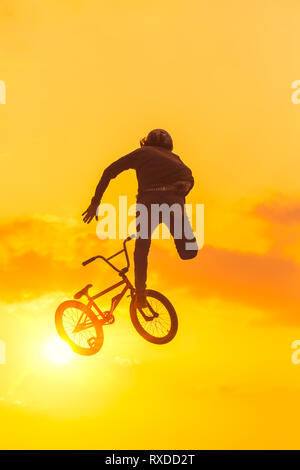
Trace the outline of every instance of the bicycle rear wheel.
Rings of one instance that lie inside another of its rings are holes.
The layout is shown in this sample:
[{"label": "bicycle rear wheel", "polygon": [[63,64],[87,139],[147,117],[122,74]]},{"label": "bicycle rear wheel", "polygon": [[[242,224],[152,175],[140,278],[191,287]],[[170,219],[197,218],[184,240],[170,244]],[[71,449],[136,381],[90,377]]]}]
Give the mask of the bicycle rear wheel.
[{"label": "bicycle rear wheel", "polygon": [[95,354],[99,351],[103,344],[104,337],[103,333],[103,329],[100,321],[90,308],[89,308],[83,303],[73,300],[69,300],[60,304],[56,310],[55,319],[55,323],[57,331],[60,337],[69,344],[73,351],[78,354],[87,356]]},{"label": "bicycle rear wheel", "polygon": [[147,307],[142,309],[136,309],[135,300],[133,297],[130,307],[130,314],[133,325],[139,334],[148,341],[155,344],[165,344],[171,341],[176,335],[178,327],[178,320],[176,312],[170,301],[162,294],[154,290],[146,290],[147,303]]}]

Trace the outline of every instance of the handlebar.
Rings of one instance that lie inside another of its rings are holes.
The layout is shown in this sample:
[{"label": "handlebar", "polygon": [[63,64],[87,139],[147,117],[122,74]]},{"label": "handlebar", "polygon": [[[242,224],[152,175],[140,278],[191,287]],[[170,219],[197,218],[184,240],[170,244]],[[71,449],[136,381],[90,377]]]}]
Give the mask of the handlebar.
[{"label": "handlebar", "polygon": [[93,257],[83,262],[82,263],[83,266],[85,266],[90,263],[94,261],[94,260],[98,258],[98,256],[94,256],[96,257]]},{"label": "handlebar", "polygon": [[[124,240],[123,245],[123,249],[108,258],[103,257],[105,256],[98,255],[91,258],[81,263],[84,266],[96,260],[97,259],[102,259],[108,264],[116,271],[119,273],[124,273],[128,271],[130,263],[126,246],[126,243],[135,238],[135,235],[131,235]],[[120,270],[113,265],[109,260],[122,253],[123,252],[125,252],[126,259],[127,265],[126,267]]]}]

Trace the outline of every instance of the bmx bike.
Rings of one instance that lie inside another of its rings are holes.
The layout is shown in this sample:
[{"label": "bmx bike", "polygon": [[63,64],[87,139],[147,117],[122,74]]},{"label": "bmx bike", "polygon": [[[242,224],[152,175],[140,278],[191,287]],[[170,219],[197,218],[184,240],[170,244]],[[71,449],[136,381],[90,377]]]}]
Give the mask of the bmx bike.
[{"label": "bmx bike", "polygon": [[[123,249],[108,258],[100,255],[95,256],[83,262],[83,267],[97,259],[101,259],[114,269],[123,280],[92,296],[88,295],[92,284],[87,285],[73,296],[75,300],[68,300],[61,303],[58,307],[55,314],[55,321],[56,329],[60,337],[69,344],[73,351],[81,355],[89,356],[95,354],[101,349],[104,339],[103,326],[115,323],[114,312],[120,301],[128,291],[131,298],[130,309],[130,315],[132,323],[139,334],[148,341],[155,344],[164,344],[170,342],[176,334],[178,327],[178,321],[176,312],[170,301],[162,294],[154,290],[146,290],[146,308],[137,308],[135,299],[136,291],[126,275],[129,269],[130,263],[126,244],[134,237],[128,237],[123,243]],[[111,301],[110,311],[102,311],[95,301],[99,297],[123,285],[123,290],[113,297]],[[120,270],[110,261],[124,252],[126,259],[126,266]],[[87,297],[88,303],[78,302],[83,297]]]}]

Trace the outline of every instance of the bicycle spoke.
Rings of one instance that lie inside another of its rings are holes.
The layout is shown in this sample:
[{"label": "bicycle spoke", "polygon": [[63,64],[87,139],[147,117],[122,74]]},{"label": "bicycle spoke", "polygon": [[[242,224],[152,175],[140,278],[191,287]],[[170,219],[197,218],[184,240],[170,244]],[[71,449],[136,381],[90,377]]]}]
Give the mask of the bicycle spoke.
[{"label": "bicycle spoke", "polygon": [[156,299],[147,296],[147,301],[149,305],[146,309],[143,309],[143,313],[149,320],[145,319],[143,315],[139,310],[137,313],[138,319],[140,324],[145,331],[145,332],[154,337],[161,338],[167,336],[171,329],[171,319],[168,311],[164,304]]},{"label": "bicycle spoke", "polygon": [[[72,307],[65,309],[63,317],[63,325],[70,339],[77,345],[90,350],[90,346],[88,342],[91,337],[97,337],[97,333],[95,328],[92,322],[91,323],[87,313],[77,308]],[[79,331],[74,333],[74,329],[80,325],[84,325],[86,323],[87,327]]]}]

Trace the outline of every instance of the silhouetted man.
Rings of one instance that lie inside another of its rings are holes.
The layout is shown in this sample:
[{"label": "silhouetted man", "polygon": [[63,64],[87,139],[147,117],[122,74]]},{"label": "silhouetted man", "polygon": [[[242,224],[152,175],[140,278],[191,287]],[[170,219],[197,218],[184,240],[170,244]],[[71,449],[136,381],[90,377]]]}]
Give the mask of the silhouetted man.
[{"label": "silhouetted man", "polygon": [[[137,222],[137,236],[134,255],[135,269],[136,303],[139,308],[146,307],[146,298],[147,262],[152,234],[155,228],[153,224],[153,207],[164,204],[169,210],[168,220],[164,219],[162,211],[156,219],[156,225],[162,222],[166,223],[174,239],[179,256],[183,259],[191,259],[197,255],[198,249],[196,241],[184,209],[185,197],[193,187],[194,181],[191,170],[185,165],[177,155],[173,153],[173,142],[169,133],[161,129],[155,129],[150,132],[147,137],[140,141],[141,147],[116,161],[106,168],[98,184],[90,205],[83,215],[83,222],[90,223],[96,215],[97,208],[110,181],[123,171],[129,169],[135,169],[138,181],[138,187],[137,204],[143,204],[147,209],[147,220],[144,220],[146,232],[142,230],[141,221]],[[180,210],[172,210],[174,203]],[[175,235],[179,228],[180,236]]]}]

